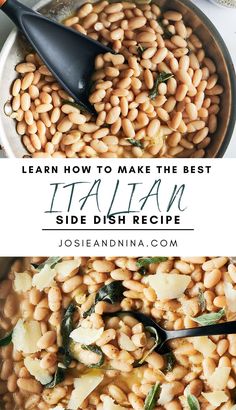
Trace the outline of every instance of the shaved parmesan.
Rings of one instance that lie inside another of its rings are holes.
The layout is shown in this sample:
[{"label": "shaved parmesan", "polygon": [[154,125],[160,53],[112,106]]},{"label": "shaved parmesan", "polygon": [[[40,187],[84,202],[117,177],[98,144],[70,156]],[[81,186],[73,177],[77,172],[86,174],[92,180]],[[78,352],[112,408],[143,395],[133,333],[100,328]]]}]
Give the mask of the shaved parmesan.
[{"label": "shaved parmesan", "polygon": [[57,264],[55,267],[56,272],[62,277],[60,278],[64,278],[67,276],[77,268],[79,267],[81,262],[80,258],[75,258],[77,259],[63,261]]},{"label": "shaved parmesan", "polygon": [[92,370],[87,373],[79,378],[74,379],[74,385],[75,389],[72,391],[70,399],[67,407],[71,410],[77,410],[80,406],[81,404],[89,395],[102,381],[104,377],[104,376],[101,371],[96,369],[97,370]]},{"label": "shaved parmesan", "polygon": [[41,291],[53,285],[54,283],[54,279],[57,273],[55,269],[51,269],[49,265],[46,264],[40,271],[33,276],[32,285],[36,287],[37,289]]},{"label": "shaved parmesan", "polygon": [[226,392],[220,391],[213,391],[215,392],[203,393],[202,392],[202,396],[213,406],[217,408],[218,407],[223,403],[227,402],[229,398],[225,393]]},{"label": "shaved parmesan", "polygon": [[15,350],[20,351],[21,351],[27,354],[39,352],[37,351],[41,350],[37,347],[37,343],[40,337],[42,336],[41,329],[39,322],[33,320],[27,321],[24,322],[22,319],[19,319],[13,331],[12,340]]},{"label": "shaved parmesan", "polygon": [[51,408],[51,410],[65,410],[64,406],[63,408],[62,405],[58,405],[58,406]]},{"label": "shaved parmesan", "polygon": [[39,381],[42,385],[46,385],[46,384],[51,382],[53,377],[52,376],[47,370],[40,367],[40,360],[36,358],[34,359],[28,356],[24,360],[24,364],[27,369],[31,375],[35,377],[35,379]]},{"label": "shaved parmesan", "polygon": [[76,342],[82,344],[89,345],[95,343],[101,336],[104,330],[104,328],[97,329],[93,329],[89,328],[78,327],[78,328],[73,330],[70,334],[70,338],[71,338]]},{"label": "shaved parmesan", "polygon": [[32,285],[32,278],[29,273],[25,272],[19,273],[15,272],[14,286],[14,290],[18,293],[26,292],[27,291],[31,289]]},{"label": "shaved parmesan", "polygon": [[163,406],[168,403],[171,402],[175,395],[175,393],[173,389],[173,384],[171,383],[163,383],[161,386],[160,399],[159,397],[158,404],[162,406]]},{"label": "shaved parmesan", "polygon": [[125,408],[119,405],[115,404],[113,399],[111,397],[107,396],[105,396],[103,402],[103,408],[101,409],[106,410],[127,410],[127,408]]},{"label": "shaved parmesan", "polygon": [[231,369],[230,367],[219,367],[215,369],[215,370],[212,374],[208,379],[208,382],[212,389],[213,388],[219,390],[224,390],[226,387]]},{"label": "shaved parmesan", "polygon": [[179,274],[175,274],[157,273],[156,275],[148,275],[147,280],[150,285],[155,291],[159,300],[168,300],[175,299],[181,297],[191,281],[191,277],[187,275]]},{"label": "shaved parmesan", "polygon": [[234,289],[232,284],[228,282],[225,282],[224,284],[224,288],[226,299],[227,305],[230,311],[232,312],[236,312],[236,290]]},{"label": "shaved parmesan", "polygon": [[211,341],[207,336],[202,336],[200,337],[192,338],[192,342],[195,349],[203,354],[204,357],[210,357],[212,354],[216,349],[216,344]]}]

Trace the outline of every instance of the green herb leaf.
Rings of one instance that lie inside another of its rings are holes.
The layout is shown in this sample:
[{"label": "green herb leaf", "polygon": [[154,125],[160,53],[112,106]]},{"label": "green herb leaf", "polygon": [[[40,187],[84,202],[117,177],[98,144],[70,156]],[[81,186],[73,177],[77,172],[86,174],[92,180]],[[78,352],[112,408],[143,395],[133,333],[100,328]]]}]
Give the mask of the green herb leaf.
[{"label": "green herb leaf", "polygon": [[144,406],[144,410],[152,410],[156,407],[158,399],[160,394],[161,388],[160,383],[157,382],[150,390],[145,400]]},{"label": "green herb leaf", "polygon": [[142,53],[144,52],[146,48],[144,47],[140,44],[138,44],[137,49],[138,54],[140,58],[142,57]]},{"label": "green herb leaf", "polygon": [[143,145],[141,141],[129,138],[130,139],[127,139],[130,144],[136,147],[138,147],[142,149],[143,149]]},{"label": "green herb leaf", "polygon": [[12,337],[13,331],[11,332],[7,335],[0,339],[0,346],[3,347],[1,346],[6,346],[11,343],[12,339]]},{"label": "green herb leaf", "polygon": [[155,342],[153,346],[146,352],[145,353],[143,357],[139,360],[134,363],[134,367],[136,368],[142,366],[146,360],[147,357],[155,350],[159,343],[160,342],[159,337],[157,330],[153,327],[152,326],[148,326],[144,328],[146,329],[145,330],[149,332],[150,334],[154,335]]},{"label": "green herb leaf", "polygon": [[46,265],[49,265],[50,268],[54,268],[57,263],[63,258],[60,257],[51,257],[49,258],[39,265],[38,265],[36,269],[38,270],[42,270]]},{"label": "green herb leaf", "polygon": [[123,298],[123,293],[125,289],[122,283],[122,281],[114,281],[109,284],[104,286],[100,288],[96,295],[94,304],[88,311],[84,312],[83,317],[85,318],[95,311],[95,305],[100,301],[104,301],[111,304],[120,303]]},{"label": "green herb leaf", "polygon": [[166,39],[170,39],[173,35],[168,28],[168,26],[165,26],[162,21],[163,20],[159,19],[157,21],[161,28],[162,28],[163,32],[163,38]]},{"label": "green herb leaf", "polygon": [[62,100],[62,105],[66,104],[69,105],[70,105],[76,108],[81,111],[86,111],[85,107],[84,107],[81,105],[75,102],[69,101],[71,100]]},{"label": "green herb leaf", "polygon": [[64,355],[63,360],[63,364],[67,367],[68,367],[72,360],[69,349],[70,335],[73,329],[73,316],[76,310],[76,307],[72,302],[67,308],[64,314],[61,324],[61,328],[62,344]]},{"label": "green herb leaf", "polygon": [[198,303],[200,307],[202,312],[205,311],[206,307],[206,301],[204,295],[204,291],[203,293],[202,289],[199,289],[198,298]]},{"label": "green herb leaf", "polygon": [[202,326],[207,325],[211,325],[217,323],[224,315],[225,317],[225,310],[224,308],[220,310],[220,311],[202,315],[197,317],[193,317],[192,320],[202,325]]},{"label": "green herb leaf", "polygon": [[55,373],[52,381],[44,386],[46,388],[53,388],[60,383],[65,380],[65,375],[66,369],[58,365],[57,369]]},{"label": "green herb leaf", "polygon": [[194,395],[188,394],[187,397],[187,402],[190,410],[200,410],[200,405],[198,400]]},{"label": "green herb leaf", "polygon": [[163,355],[165,359],[166,363],[166,365],[164,371],[167,372],[171,372],[173,370],[176,360],[175,356],[174,356],[173,352],[169,352]]},{"label": "green herb leaf", "polygon": [[152,100],[153,99],[158,95],[158,87],[160,83],[166,82],[171,78],[173,77],[173,74],[164,72],[160,72],[162,73],[158,73],[156,79],[155,79],[153,88],[150,91],[149,96]]},{"label": "green herb leaf", "polygon": [[81,347],[82,349],[90,351],[100,356],[100,358],[98,362],[94,364],[88,366],[86,367],[95,368],[100,368],[104,363],[105,357],[100,347],[95,345],[82,345]]},{"label": "green herb leaf", "polygon": [[163,262],[169,259],[166,257],[151,257],[149,258],[142,258],[138,259],[138,261],[136,263],[137,266],[141,268],[142,267],[147,267],[149,264],[154,263],[158,263]]}]

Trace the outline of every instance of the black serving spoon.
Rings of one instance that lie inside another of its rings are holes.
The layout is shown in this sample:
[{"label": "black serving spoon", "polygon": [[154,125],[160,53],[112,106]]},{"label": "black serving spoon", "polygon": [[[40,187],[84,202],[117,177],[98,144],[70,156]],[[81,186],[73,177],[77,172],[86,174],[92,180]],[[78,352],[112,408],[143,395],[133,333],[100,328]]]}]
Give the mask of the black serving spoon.
[{"label": "black serving spoon", "polygon": [[15,24],[24,34],[45,64],[65,90],[87,111],[94,113],[94,109],[90,104],[88,100],[91,78],[94,68],[94,60],[97,55],[112,51],[110,48],[76,31],[43,16],[37,12],[25,6],[16,0],[0,0],[0,8]]},{"label": "black serving spoon", "polygon": [[177,330],[166,330],[163,328],[150,317],[142,313],[134,311],[121,311],[110,314],[105,315],[112,316],[118,316],[125,315],[132,316],[144,325],[144,327],[151,327],[155,329],[158,335],[158,340],[159,342],[155,350],[161,353],[165,353],[169,351],[168,346],[167,348],[166,343],[174,339],[181,338],[203,336],[210,336],[217,335],[232,334],[236,333],[236,321],[232,321],[228,322],[192,328]]}]

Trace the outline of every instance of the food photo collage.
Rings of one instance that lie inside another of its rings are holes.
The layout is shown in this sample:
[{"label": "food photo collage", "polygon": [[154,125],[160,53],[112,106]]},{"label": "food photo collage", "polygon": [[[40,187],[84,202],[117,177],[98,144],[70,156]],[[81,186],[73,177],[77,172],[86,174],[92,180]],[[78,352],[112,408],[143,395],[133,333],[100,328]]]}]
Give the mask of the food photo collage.
[{"label": "food photo collage", "polygon": [[[119,177],[112,168],[121,164],[148,170],[148,164],[168,168],[169,164],[193,170],[209,169],[222,162],[222,179],[232,180],[232,191],[225,199],[223,213],[227,214],[227,202],[233,198],[234,176],[223,171],[225,160],[236,166],[236,0],[40,0],[0,0],[0,188],[1,192],[0,215],[8,207],[16,212],[24,196],[11,203],[2,184],[9,161],[16,172],[30,169],[37,173],[60,173],[60,183],[55,183],[57,176],[45,175],[21,176],[22,184],[38,184],[38,197],[33,194],[30,214],[21,237],[24,254],[13,247],[7,254],[0,245],[0,410],[236,410],[236,256],[232,256],[232,248],[210,257],[208,248],[200,253],[193,238],[197,233],[185,224],[161,226],[129,226],[114,219],[114,227],[81,224],[78,229],[70,225],[54,229],[50,224],[43,230],[48,249],[47,255],[40,256],[41,241],[35,232],[29,252],[28,225],[38,227],[40,203],[44,201],[41,179],[55,186],[50,211],[40,213],[57,214],[67,180],[62,171],[71,166],[85,171],[96,181],[87,195],[79,200],[80,211],[92,213],[92,208],[86,208],[88,201],[96,203],[96,213],[100,211],[97,182],[99,178],[91,164],[107,165],[115,182]],[[139,244],[151,235],[160,235],[160,231],[173,235],[184,231],[187,253],[183,248],[169,249],[171,241],[157,240],[161,247],[149,249]],[[57,231],[62,244],[75,232],[83,246],[70,248],[71,256],[60,247],[56,257],[52,246],[51,231]],[[108,239],[112,233],[122,237],[120,248],[100,246],[86,249],[82,238],[88,234],[94,245],[99,234]],[[143,198],[145,205],[156,194],[156,206],[144,211],[158,217],[166,190],[159,192],[164,183],[157,178],[152,190]],[[173,174],[174,187],[166,214],[176,205],[179,213],[185,212],[183,194],[185,188]],[[136,182],[126,184],[133,186],[131,194],[124,189],[120,203],[127,195],[129,206],[123,214],[134,213],[132,203],[139,181],[136,175]],[[211,233],[213,242],[234,241],[233,224],[228,227],[229,239],[218,229]],[[70,217],[72,197],[76,201],[75,186],[89,180],[87,174],[83,182],[74,176],[66,214]],[[0,244],[17,232],[17,225],[2,229],[0,216]],[[111,211],[114,201],[114,196],[105,221],[123,213]],[[199,204],[209,199],[201,195],[201,179],[194,189],[199,191]],[[136,249],[131,247],[127,231],[136,239]],[[148,171],[144,178],[146,187],[153,185]],[[20,193],[17,181],[9,183],[10,189]],[[112,188],[105,180],[107,201]],[[209,188],[209,195],[217,199],[216,193]],[[63,181],[59,199],[54,200]]]}]

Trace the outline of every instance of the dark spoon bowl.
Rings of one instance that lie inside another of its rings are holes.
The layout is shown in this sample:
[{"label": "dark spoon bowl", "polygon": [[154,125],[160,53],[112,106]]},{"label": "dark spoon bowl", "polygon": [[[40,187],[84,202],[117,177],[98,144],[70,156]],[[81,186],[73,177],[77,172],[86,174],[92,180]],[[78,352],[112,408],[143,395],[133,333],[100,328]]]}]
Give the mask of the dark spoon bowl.
[{"label": "dark spoon bowl", "polygon": [[[153,0],[164,9],[171,8],[179,11],[183,13],[185,21],[192,27],[195,34],[197,34],[203,43],[208,55],[217,63],[217,72],[219,73],[220,81],[225,90],[222,96],[219,116],[218,127],[212,138],[211,144],[206,149],[206,155],[208,158],[223,157],[230,141],[233,133],[236,116],[236,80],[235,72],[231,57],[223,40],[211,21],[189,0]],[[15,121],[5,115],[4,111],[4,107],[10,96],[9,91],[13,82],[16,77],[16,73],[14,69],[16,64],[23,60],[27,52],[31,51],[29,45],[18,31],[14,29],[7,40],[0,55],[0,137],[2,140],[2,144],[8,157],[21,157],[27,153],[15,129]],[[43,0],[36,5],[35,9],[52,20],[61,21],[72,14],[85,2],[80,0]]]}]

